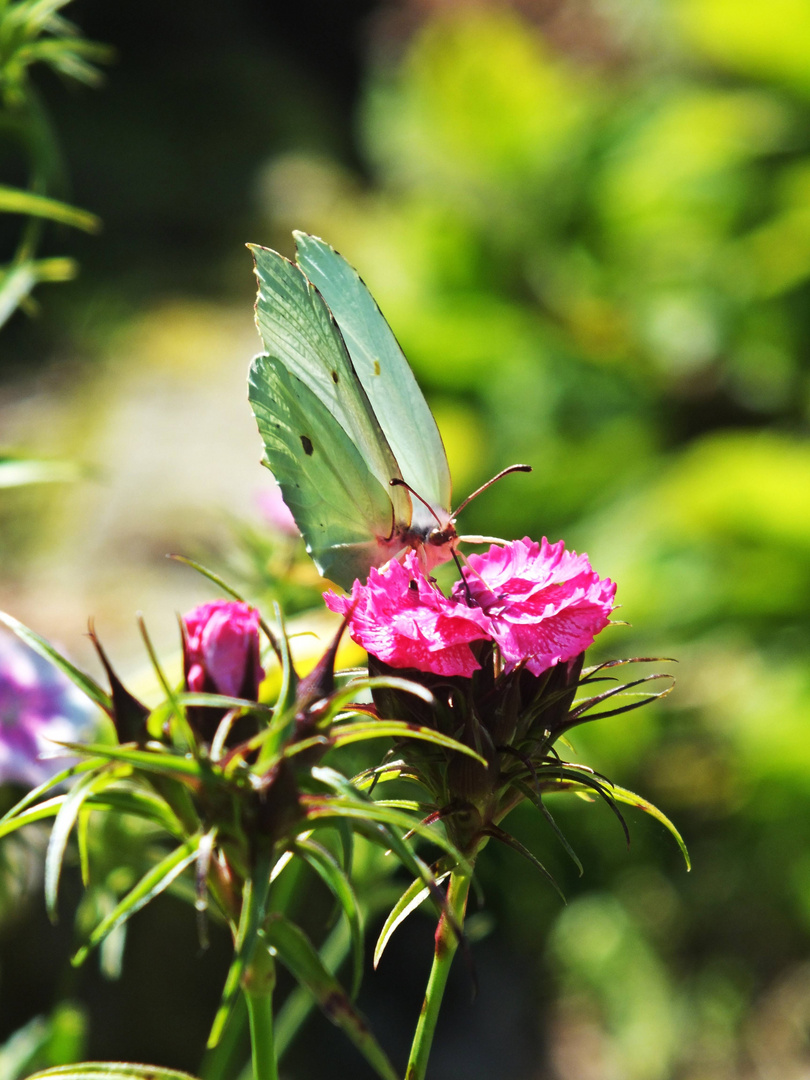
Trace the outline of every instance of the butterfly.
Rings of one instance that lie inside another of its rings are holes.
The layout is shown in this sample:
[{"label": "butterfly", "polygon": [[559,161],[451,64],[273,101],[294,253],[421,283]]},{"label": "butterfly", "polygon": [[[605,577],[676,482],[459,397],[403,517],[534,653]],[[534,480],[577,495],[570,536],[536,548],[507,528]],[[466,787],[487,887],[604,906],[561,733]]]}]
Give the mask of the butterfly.
[{"label": "butterfly", "polygon": [[296,263],[268,248],[248,244],[254,256],[258,290],[255,312],[257,326],[266,351],[253,359],[249,377],[249,398],[264,446],[263,462],[273,473],[320,574],[345,588],[409,549],[417,549],[424,572],[451,558],[458,538],[451,506],[451,480],[446,453],[434,418],[399,345],[373,297],[354,268],[328,244],[314,236],[296,231]]}]

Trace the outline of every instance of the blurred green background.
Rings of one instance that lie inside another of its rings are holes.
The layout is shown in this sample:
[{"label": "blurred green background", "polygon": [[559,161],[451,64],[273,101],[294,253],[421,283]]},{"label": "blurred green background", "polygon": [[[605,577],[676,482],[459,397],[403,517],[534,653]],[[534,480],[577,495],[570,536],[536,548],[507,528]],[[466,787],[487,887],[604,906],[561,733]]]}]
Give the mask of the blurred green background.
[{"label": "blurred green background", "polygon": [[[485,906],[496,928],[475,947],[481,993],[473,1006],[463,964],[455,974],[432,1069],[451,1080],[792,1080],[810,1071],[810,303],[810,5],[802,0],[518,0],[513,3],[362,2],[115,4],[77,0],[68,13],[88,36],[117,50],[101,89],[68,89],[45,71],[38,85],[62,141],[70,201],[103,218],[100,236],[47,232],[45,241],[82,264],[75,283],[41,286],[37,318],[18,313],[0,334],[0,431],[4,448],[75,459],[90,469],[85,481],[4,492],[0,506],[1,605],[92,665],[83,629],[89,613],[124,671],[142,662],[132,614],[142,608],[163,648],[176,647],[175,613],[207,597],[204,583],[162,557],[180,549],[241,573],[259,595],[265,530],[256,501],[267,485],[245,396],[246,363],[258,346],[251,323],[253,284],[245,241],[291,250],[292,227],[323,235],[359,269],[392,325],[433,407],[446,442],[458,499],[506,464],[526,460],[535,472],[507,479],[465,511],[464,531],[563,539],[619,584],[620,617],[632,624],[605,632],[596,654],[677,657],[678,686],[667,702],[576,732],[577,756],[657,803],[681,828],[694,858],[689,876],[660,826],[634,818],[630,852],[605,808],[560,802],[554,809],[587,869],[581,880],[538,817],[516,812],[513,829],[554,872],[570,899],[567,907],[515,854],[487,849],[479,864]],[[169,899],[134,921],[121,981],[109,985],[91,972],[70,983],[62,972],[71,930],[47,930],[36,887],[7,906],[0,927],[0,1037],[71,993],[89,1002],[88,1054],[133,1057],[192,1069],[219,990],[225,944],[198,958],[191,914]],[[429,964],[431,929],[428,918],[408,929],[364,988],[363,1005],[400,1059]],[[367,1075],[318,1016],[286,1075],[320,1077],[327,1051],[334,1075]]]}]

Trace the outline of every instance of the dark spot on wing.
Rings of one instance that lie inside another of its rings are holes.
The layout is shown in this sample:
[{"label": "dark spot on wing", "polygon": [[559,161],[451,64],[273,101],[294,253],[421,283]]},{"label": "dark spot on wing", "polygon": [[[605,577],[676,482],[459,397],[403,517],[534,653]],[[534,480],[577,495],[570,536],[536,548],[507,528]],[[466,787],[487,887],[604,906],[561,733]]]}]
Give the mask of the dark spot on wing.
[{"label": "dark spot on wing", "polygon": [[332,370],[331,373],[331,377],[336,385],[339,381],[339,375],[337,371],[336,370]]},{"label": "dark spot on wing", "polygon": [[376,376],[381,374],[381,368],[379,360],[374,359],[373,372]]},{"label": "dark spot on wing", "polygon": [[305,435],[301,435],[300,440],[305,453],[307,456],[311,456],[313,453],[313,445],[311,439]]}]

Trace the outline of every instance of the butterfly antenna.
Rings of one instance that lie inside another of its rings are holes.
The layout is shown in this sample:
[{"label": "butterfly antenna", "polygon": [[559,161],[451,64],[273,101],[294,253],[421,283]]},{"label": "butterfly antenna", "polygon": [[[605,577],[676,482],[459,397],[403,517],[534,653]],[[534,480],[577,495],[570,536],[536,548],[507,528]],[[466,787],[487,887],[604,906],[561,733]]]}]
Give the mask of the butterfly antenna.
[{"label": "butterfly antenna", "polygon": [[422,503],[428,510],[435,519],[440,530],[444,527],[441,521],[430,504],[411,487],[405,480],[400,477],[394,477],[389,482],[390,486],[400,486],[406,488],[410,494]]},{"label": "butterfly antenna", "polygon": [[514,472],[532,472],[532,466],[525,464],[515,464],[504,469],[488,481],[467,497],[451,515],[453,520],[465,509],[467,505],[502,478],[507,475]]}]

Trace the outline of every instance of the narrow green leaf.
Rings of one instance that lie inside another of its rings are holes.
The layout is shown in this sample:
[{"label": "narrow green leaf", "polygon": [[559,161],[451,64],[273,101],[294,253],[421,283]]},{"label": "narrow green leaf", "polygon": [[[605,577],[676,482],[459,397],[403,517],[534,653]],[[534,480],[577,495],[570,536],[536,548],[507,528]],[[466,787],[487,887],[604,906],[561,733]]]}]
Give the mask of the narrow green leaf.
[{"label": "narrow green leaf", "polygon": [[174,754],[158,751],[129,749],[124,747],[89,744],[59,743],[68,749],[97,756],[112,761],[118,761],[131,765],[135,768],[165,774],[175,773],[201,779],[203,772],[201,765],[189,755]]},{"label": "narrow green leaf", "polygon": [[[283,1058],[285,1051],[292,1041],[314,1006],[315,1002],[305,986],[298,984],[287,997],[278,1013],[275,1024],[275,1037],[279,1060]],[[319,955],[323,964],[330,973],[335,974],[339,969],[349,953],[350,945],[350,935],[346,922],[341,920],[335,927],[319,950]],[[248,1075],[244,1072],[238,1076],[238,1080],[253,1080],[252,1072]]]},{"label": "narrow green leaf", "polygon": [[305,933],[280,914],[274,913],[268,918],[265,928],[266,941],[277,951],[280,960],[300,983],[306,986],[328,1018],[344,1032],[383,1080],[398,1080],[397,1074],[384,1052],[372,1035],[365,1020],[352,1004],[342,987],[326,968]]},{"label": "narrow green leaf", "polygon": [[544,765],[538,775],[545,784],[545,777],[555,777],[563,781],[572,781],[576,784],[596,792],[602,799],[617,819],[622,829],[628,849],[630,845],[630,833],[625,819],[610,792],[611,784],[606,778],[596,776],[593,771],[587,767],[566,762],[562,762],[558,765]]},{"label": "narrow green leaf", "polygon": [[[387,945],[398,926],[430,896],[431,889],[423,883],[422,878],[416,878],[405,891],[391,910],[384,923],[376,943],[373,956],[373,966],[375,970],[378,966]],[[437,886],[450,875],[450,869],[435,878]]]},{"label": "narrow green leaf", "polygon": [[66,795],[60,795],[22,812],[10,819],[0,822],[0,839],[5,836],[28,824],[56,815],[67,797]]},{"label": "narrow green leaf", "polygon": [[75,685],[108,714],[111,714],[112,705],[111,698],[96,681],[77,668],[57,651],[48,641],[7,613],[0,611],[0,622],[41,656],[50,661],[73,681]]},{"label": "narrow green leaf", "polygon": [[173,743],[179,742],[182,749],[193,750],[196,746],[195,736],[189,724],[183,707],[179,701],[163,670],[149,634],[142,614],[138,613],[137,619],[142,638],[157,678],[163,689],[171,709],[171,713],[175,722],[174,726],[170,723],[170,732],[174,736],[176,727],[179,731],[179,740],[172,738]]},{"label": "narrow green leaf", "polygon": [[25,809],[37,801],[41,795],[76,775],[89,771],[105,763],[100,759],[90,759],[80,762],[56,774],[29,792],[0,819],[0,829],[8,821],[16,817]]},{"label": "narrow green leaf", "polygon": [[363,963],[363,936],[362,921],[358,903],[348,877],[330,851],[314,840],[299,838],[294,845],[294,850],[303,856],[307,862],[319,875],[338,901],[345,915],[350,929],[353,960],[353,974],[351,994],[352,1001],[356,998],[362,977]]},{"label": "narrow green leaf", "polygon": [[94,810],[105,811],[112,811],[118,814],[129,814],[157,824],[173,836],[182,839],[185,835],[182,825],[163,798],[152,792],[134,788],[105,788],[103,792],[91,794],[86,801],[86,805]]},{"label": "narrow green leaf", "polygon": [[691,860],[685,843],[680,833],[669,818],[653,804],[644,798],[626,789],[610,783],[608,789],[616,800],[625,804],[637,807],[663,824],[677,842],[685,860],[687,871],[691,871]]},{"label": "narrow green leaf", "polygon": [[59,880],[65,851],[70,833],[85,800],[92,792],[94,784],[108,782],[107,777],[96,772],[82,777],[66,796],[58,812],[50,834],[45,862],[44,879],[46,909],[51,920],[55,922],[57,915],[56,909]]},{"label": "narrow green leaf", "polygon": [[435,697],[428,688],[411,680],[395,676],[365,676],[351,681],[345,688],[334,695],[331,699],[338,708],[353,700],[359,691],[379,688],[396,689],[410,694],[423,700],[426,704],[431,705],[435,703]]},{"label": "narrow green leaf", "polygon": [[[469,747],[432,729],[401,721],[387,720],[374,720],[367,722],[345,723],[336,725],[328,737],[329,744],[336,747],[375,738],[413,738],[433,743],[442,747],[466,754],[486,766],[486,760]],[[318,745],[322,745],[325,737],[320,734],[293,744],[284,751],[284,756],[290,757]]]},{"label": "narrow green leaf", "polygon": [[201,837],[198,833],[168,855],[149,871],[101,922],[95,927],[86,944],[79,949],[72,960],[73,966],[80,966],[85,960],[91,950],[102,942],[110,933],[123,924],[134,914],[167,888],[196,858]]},{"label": "narrow green leaf", "polygon": [[350,800],[344,797],[318,801],[312,796],[305,796],[302,801],[306,807],[306,816],[309,824],[313,825],[320,819],[327,820],[338,817],[346,817],[356,822],[376,822],[400,828],[407,832],[414,833],[440,847],[456,861],[460,867],[469,869],[468,863],[459,851],[440,831],[427,826],[398,810],[369,801]]},{"label": "narrow green leaf", "polygon": [[[427,865],[412,849],[407,841],[399,836],[396,830],[370,821],[354,823],[354,829],[371,842],[395,853],[403,865],[415,878],[419,878],[427,889],[438,915],[447,917],[458,937],[462,938],[462,929],[457,924],[447,905],[446,898],[439,888],[431,870]],[[451,869],[461,864],[472,872],[467,863],[460,863],[453,859]],[[446,859],[442,864],[447,865]]]},{"label": "narrow green leaf", "polygon": [[412,767],[400,761],[396,761],[370,768],[354,776],[351,781],[352,785],[359,791],[364,791],[377,784],[396,779],[405,779],[425,787],[417,771]]}]

